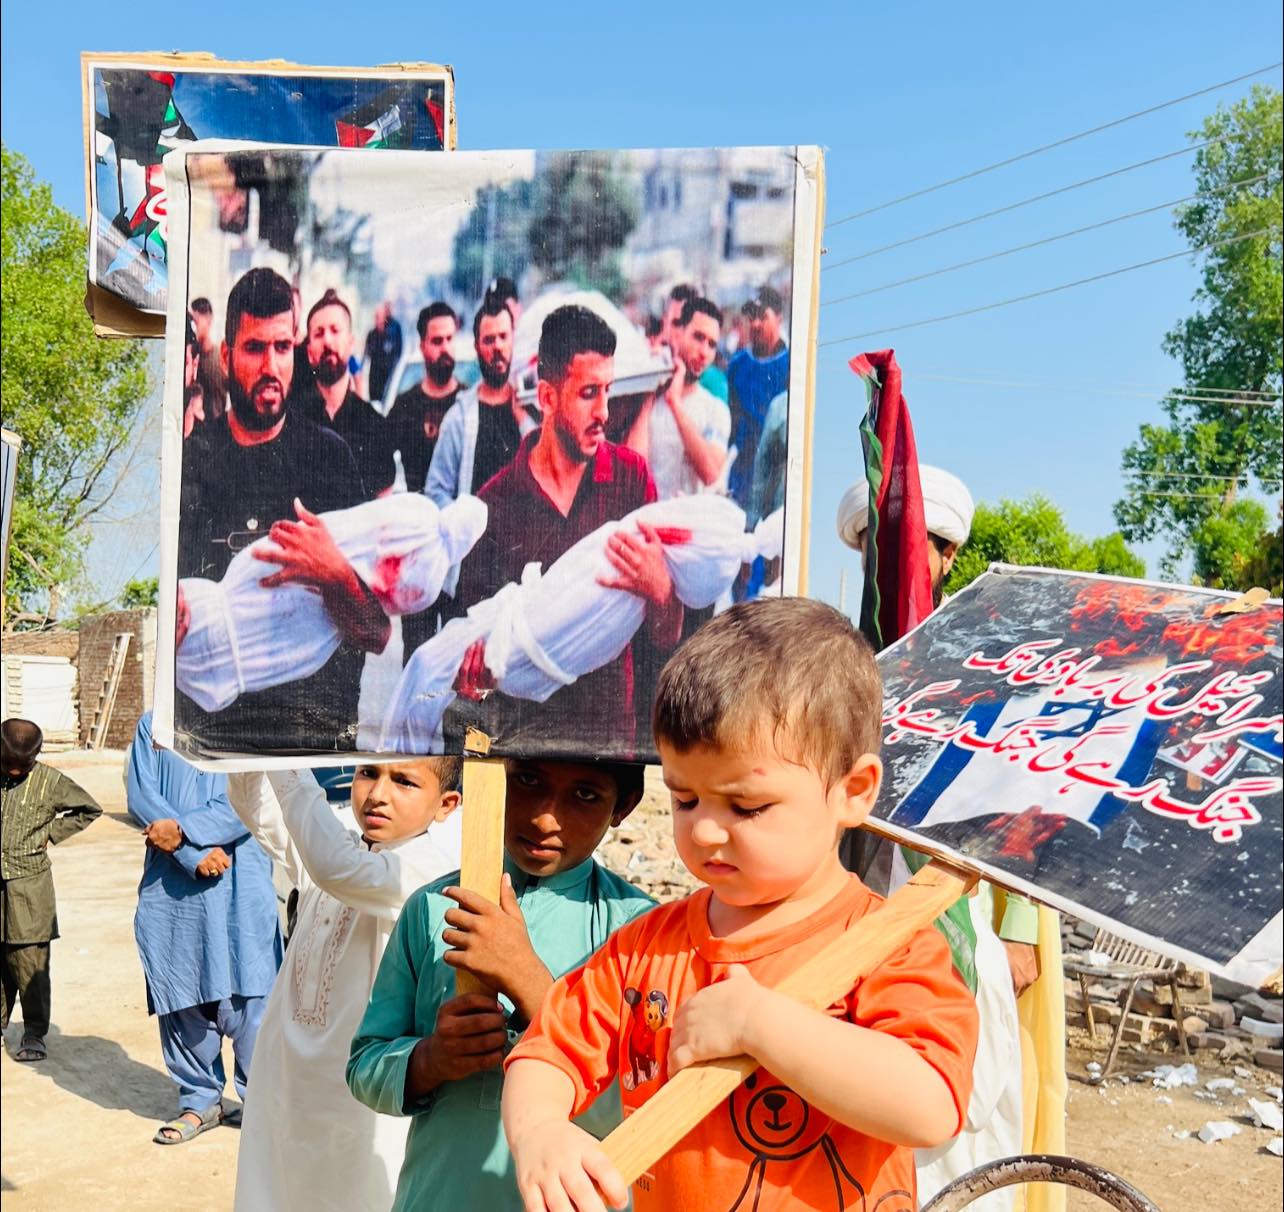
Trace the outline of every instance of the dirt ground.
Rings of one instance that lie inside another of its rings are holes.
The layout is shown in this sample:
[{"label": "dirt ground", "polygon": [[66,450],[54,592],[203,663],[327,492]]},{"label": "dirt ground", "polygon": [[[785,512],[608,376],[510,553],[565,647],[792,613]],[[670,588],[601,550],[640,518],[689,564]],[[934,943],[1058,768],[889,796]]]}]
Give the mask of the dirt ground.
[{"label": "dirt ground", "polygon": [[[106,810],[104,818],[53,853],[62,936],[53,951],[53,1020],[49,1060],[37,1065],[18,1064],[10,1057],[22,1034],[19,1022],[11,1024],[0,1066],[3,1111],[0,1159],[4,1212],[144,1212],[155,1209],[220,1212],[231,1207],[238,1130],[221,1126],[184,1146],[165,1148],[150,1143],[156,1126],[175,1111],[174,1089],[162,1065],[155,1023],[146,1014],[144,985],[131,930],[142,855],[140,836],[125,814],[120,754],[70,753],[51,759],[98,797]],[[1092,1087],[1077,1079],[1091,1055],[1077,1044],[1070,1055],[1069,1152],[1127,1177],[1166,1212],[1229,1207],[1246,1212],[1280,1208],[1283,1191],[1281,1161],[1264,1151],[1269,1134],[1250,1125],[1246,1099],[1280,1083],[1280,1077],[1254,1068],[1248,1078],[1198,1057],[1200,1084],[1219,1075],[1235,1077],[1246,1093],[1206,1102],[1191,1089],[1157,1090],[1147,1082]],[[1219,1118],[1240,1122],[1240,1135],[1211,1146],[1175,1135]],[[1130,1054],[1122,1071],[1133,1074],[1174,1057]],[[1073,1212],[1089,1212],[1106,1206],[1076,1193],[1069,1199]]]}]

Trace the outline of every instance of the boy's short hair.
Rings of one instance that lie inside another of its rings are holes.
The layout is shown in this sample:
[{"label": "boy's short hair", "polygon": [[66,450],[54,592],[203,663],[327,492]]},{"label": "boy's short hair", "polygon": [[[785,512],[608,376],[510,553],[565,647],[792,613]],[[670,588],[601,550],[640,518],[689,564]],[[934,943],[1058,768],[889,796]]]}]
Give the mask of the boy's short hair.
[{"label": "boy's short hair", "polygon": [[427,759],[431,769],[435,771],[442,793],[461,790],[463,766],[463,758],[456,756],[438,756]]},{"label": "boy's short hair", "polygon": [[621,819],[634,809],[643,796],[645,767],[636,764],[619,762],[603,762],[598,764],[600,769],[614,780],[616,788],[616,810],[619,811],[621,805],[628,804],[622,815]]},{"label": "boy's short hair", "polygon": [[40,754],[43,743],[43,733],[39,726],[30,720],[18,717],[9,717],[0,726],[0,734],[3,738],[4,746],[11,758],[23,764],[33,762]]},{"label": "boy's short hair", "polygon": [[733,750],[752,741],[764,728],[784,757],[811,765],[831,784],[842,777],[862,755],[879,752],[883,688],[871,645],[844,614],[820,602],[798,598],[769,598],[738,604],[704,624],[665,664],[659,679],[653,717],[654,737],[683,752],[700,745]]}]

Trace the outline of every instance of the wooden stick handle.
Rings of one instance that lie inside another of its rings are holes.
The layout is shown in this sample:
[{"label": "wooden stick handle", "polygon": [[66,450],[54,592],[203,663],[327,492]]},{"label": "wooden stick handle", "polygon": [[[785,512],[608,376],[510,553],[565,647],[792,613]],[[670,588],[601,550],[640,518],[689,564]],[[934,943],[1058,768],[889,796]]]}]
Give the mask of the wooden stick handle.
[{"label": "wooden stick handle", "polygon": [[[480,894],[495,904],[499,904],[503,862],[503,848],[506,783],[504,766],[502,760],[487,758],[465,758],[463,775],[461,864],[460,886]],[[456,994],[475,992],[493,993],[471,973],[461,970],[456,973]],[[466,742],[467,750],[485,753],[489,748],[489,738],[471,729]]]},{"label": "wooden stick handle", "polygon": [[[853,986],[941,914],[976,883],[976,877],[933,860],[879,908],[819,951],[776,987],[781,992],[814,1007],[825,1008],[848,993]],[[628,1184],[632,1184],[734,1091],[759,1064],[752,1057],[742,1056],[697,1064],[679,1073],[603,1141],[603,1148]]]}]

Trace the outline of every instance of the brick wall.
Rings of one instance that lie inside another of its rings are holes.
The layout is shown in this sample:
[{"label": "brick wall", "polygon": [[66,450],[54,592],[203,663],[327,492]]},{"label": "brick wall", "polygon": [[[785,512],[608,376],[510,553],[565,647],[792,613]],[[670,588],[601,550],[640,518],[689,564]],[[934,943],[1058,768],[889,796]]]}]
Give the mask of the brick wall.
[{"label": "brick wall", "polygon": [[115,637],[119,632],[129,632],[132,637],[105,745],[109,748],[125,748],[131,741],[139,716],[151,707],[155,667],[156,614],[154,607],[101,614],[82,620],[79,630],[79,715],[81,744],[86,743],[108,666]]}]

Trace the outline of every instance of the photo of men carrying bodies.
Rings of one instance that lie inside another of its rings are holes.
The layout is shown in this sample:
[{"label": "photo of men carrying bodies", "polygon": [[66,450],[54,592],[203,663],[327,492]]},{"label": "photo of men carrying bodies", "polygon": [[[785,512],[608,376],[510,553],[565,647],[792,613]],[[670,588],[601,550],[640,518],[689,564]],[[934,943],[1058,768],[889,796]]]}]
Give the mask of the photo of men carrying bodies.
[{"label": "photo of men carrying bodies", "polygon": [[[195,150],[166,159],[176,205],[173,257],[180,257],[186,315],[171,306],[168,394],[167,407],[183,419],[165,452],[166,498],[178,504],[162,590],[174,602],[172,741],[191,756],[459,752],[467,726],[482,727],[498,754],[651,758],[647,721],[654,680],[665,658],[705,619],[735,601],[797,588],[805,357],[811,319],[818,153],[806,149],[418,155],[296,150]],[[263,184],[273,230],[295,229],[293,249],[221,229],[210,187],[228,172]]]}]

